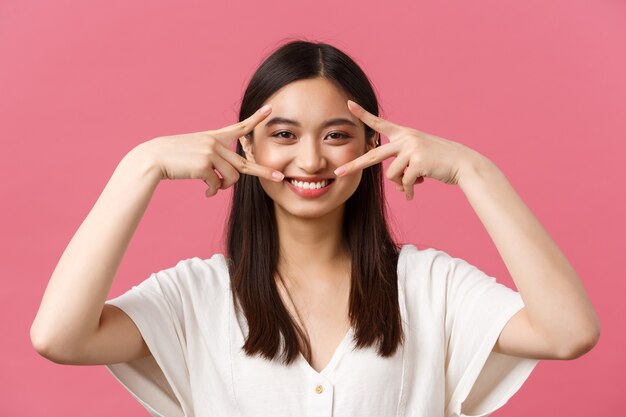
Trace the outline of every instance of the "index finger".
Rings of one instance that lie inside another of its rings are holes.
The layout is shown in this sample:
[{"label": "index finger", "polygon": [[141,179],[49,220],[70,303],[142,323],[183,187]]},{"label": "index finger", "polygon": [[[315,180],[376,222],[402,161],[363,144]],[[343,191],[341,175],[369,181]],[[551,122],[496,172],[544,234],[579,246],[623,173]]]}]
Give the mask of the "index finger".
[{"label": "index finger", "polygon": [[390,142],[372,149],[369,151],[347,163],[337,168],[334,172],[337,176],[341,176],[346,175],[358,170],[363,169],[376,164],[384,160],[397,153],[396,144]]},{"label": "index finger", "polygon": [[352,100],[348,100],[348,109],[367,125],[376,131],[383,134],[389,138],[395,135],[401,127],[391,122],[369,112]]},{"label": "index finger", "polygon": [[244,136],[253,131],[257,124],[267,117],[271,112],[271,105],[267,104],[260,108],[249,117],[241,121],[236,123],[211,132],[213,136],[225,146],[230,148],[230,144],[242,136]]},{"label": "index finger", "polygon": [[244,174],[266,178],[273,181],[278,182],[282,181],[284,178],[284,174],[269,167],[264,166],[248,160],[240,155],[223,147],[216,147],[218,154],[240,172]]}]

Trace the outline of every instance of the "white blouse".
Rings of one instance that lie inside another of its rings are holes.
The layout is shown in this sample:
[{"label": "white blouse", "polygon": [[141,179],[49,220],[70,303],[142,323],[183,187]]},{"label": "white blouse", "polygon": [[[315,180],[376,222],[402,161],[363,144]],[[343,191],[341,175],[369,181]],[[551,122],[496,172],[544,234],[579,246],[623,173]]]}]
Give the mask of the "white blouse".
[{"label": "white blouse", "polygon": [[434,248],[418,249],[411,243],[401,247],[398,265],[399,303],[406,340],[391,358],[377,356],[375,345],[355,351],[350,328],[326,367],[318,374],[300,354],[296,362],[289,366],[257,356],[248,358],[241,350],[248,329],[244,315],[235,313],[230,292],[229,274],[224,256],[218,253],[205,260],[195,257],[180,261],[173,267],[155,273],[123,294],[106,302],[123,310],[136,324],[153,355],[128,362],[105,365],[123,386],[154,416],[168,417],[249,416],[261,417],[326,416],[357,416],[362,417],[413,416],[417,417],[486,416],[505,404],[530,375],[539,360],[504,355],[491,350],[508,320],[525,305],[519,293],[503,285],[465,261]]}]

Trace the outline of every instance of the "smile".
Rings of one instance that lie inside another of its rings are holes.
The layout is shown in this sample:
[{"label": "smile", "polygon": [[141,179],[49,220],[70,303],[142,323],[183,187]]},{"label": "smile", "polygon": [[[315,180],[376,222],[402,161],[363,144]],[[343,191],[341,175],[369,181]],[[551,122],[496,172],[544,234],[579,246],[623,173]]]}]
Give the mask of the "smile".
[{"label": "smile", "polygon": [[330,180],[325,180],[318,182],[306,182],[298,181],[293,179],[289,179],[289,182],[299,188],[304,189],[317,189],[325,187],[332,181]]},{"label": "smile", "polygon": [[334,182],[334,179],[329,179],[317,182],[303,182],[294,180],[290,178],[285,178],[285,180],[290,189],[300,196],[307,198],[313,198],[318,197],[326,193],[331,187]]}]

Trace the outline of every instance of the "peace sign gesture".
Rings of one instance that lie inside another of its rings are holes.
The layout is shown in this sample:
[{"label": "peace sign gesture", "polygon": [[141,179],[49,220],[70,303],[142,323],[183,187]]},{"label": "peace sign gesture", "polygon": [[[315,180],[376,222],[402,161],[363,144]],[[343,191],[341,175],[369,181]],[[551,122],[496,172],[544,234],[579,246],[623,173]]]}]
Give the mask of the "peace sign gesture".
[{"label": "peace sign gesture", "polygon": [[[215,195],[219,189],[227,189],[240,179],[240,173],[262,177],[279,182],[284,178],[283,174],[271,168],[260,165],[248,160],[229,149],[234,141],[252,132],[255,126],[271,113],[271,107],[267,105],[259,109],[245,120],[219,129],[169,136],[158,137],[142,144],[160,170],[162,179],[189,179],[194,178],[201,179],[210,187],[204,194],[208,197]],[[221,178],[217,176],[215,169],[219,172]]]},{"label": "peace sign gesture", "polygon": [[408,201],[414,197],[413,188],[415,183],[422,183],[426,176],[450,184],[457,185],[461,174],[461,168],[474,158],[483,157],[481,154],[459,143],[447,140],[418,130],[393,123],[372,114],[353,101],[348,100],[348,107],[350,111],[367,125],[376,131],[388,137],[390,142],[372,149],[361,156],[337,168],[334,174],[341,176],[376,164],[392,156],[397,156],[386,172],[385,176],[396,184],[396,190],[405,192]]}]

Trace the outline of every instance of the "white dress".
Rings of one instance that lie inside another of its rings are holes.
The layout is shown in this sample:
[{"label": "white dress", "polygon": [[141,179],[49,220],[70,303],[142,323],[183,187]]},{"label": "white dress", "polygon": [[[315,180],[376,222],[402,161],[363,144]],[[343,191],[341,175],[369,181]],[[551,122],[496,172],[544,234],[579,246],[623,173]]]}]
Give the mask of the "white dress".
[{"label": "white dress", "polygon": [[241,350],[247,330],[246,318],[235,312],[230,294],[229,275],[224,256],[218,253],[208,259],[192,258],[180,261],[173,267],[155,273],[120,296],[106,301],[124,310],[138,327],[153,355],[130,362],[104,365],[153,416],[173,417],[244,416],[265,417],[320,416],[353,416],[364,417],[413,416],[418,417],[485,416],[504,405],[526,380],[539,361],[491,352],[506,322],[525,305],[519,293],[503,285],[465,261],[434,248],[418,249],[413,244],[404,244],[401,249],[398,265],[399,302],[406,339],[394,356],[387,358],[377,356],[375,346],[355,351],[350,328],[326,367],[318,374],[300,354],[296,362],[289,366],[259,357],[247,357]]}]

